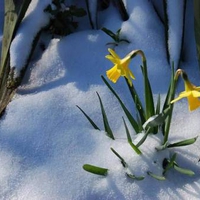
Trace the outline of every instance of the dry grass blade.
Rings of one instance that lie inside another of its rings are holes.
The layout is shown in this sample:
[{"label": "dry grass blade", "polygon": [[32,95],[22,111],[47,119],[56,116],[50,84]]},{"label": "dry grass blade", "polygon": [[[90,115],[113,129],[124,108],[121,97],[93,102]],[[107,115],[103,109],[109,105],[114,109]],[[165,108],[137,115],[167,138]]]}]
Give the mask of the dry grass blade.
[{"label": "dry grass blade", "polygon": [[26,12],[31,1],[32,0],[24,0],[22,4],[21,1],[18,1],[17,3],[12,0],[8,0],[6,1],[5,2],[5,9],[4,28],[3,36],[2,47],[1,61],[0,78],[1,78],[3,72],[6,65],[5,63],[7,62],[9,54],[9,50],[11,42]]},{"label": "dry grass blade", "polygon": [[10,61],[9,55],[9,51],[10,45],[19,26],[26,12],[31,1],[31,0],[18,1],[8,0],[6,1],[5,2],[5,10],[4,27],[3,36],[1,56],[0,71],[0,115],[2,115],[2,113],[7,105],[10,101],[15,91],[15,88],[9,89],[7,87],[7,81],[10,70],[9,59]]}]

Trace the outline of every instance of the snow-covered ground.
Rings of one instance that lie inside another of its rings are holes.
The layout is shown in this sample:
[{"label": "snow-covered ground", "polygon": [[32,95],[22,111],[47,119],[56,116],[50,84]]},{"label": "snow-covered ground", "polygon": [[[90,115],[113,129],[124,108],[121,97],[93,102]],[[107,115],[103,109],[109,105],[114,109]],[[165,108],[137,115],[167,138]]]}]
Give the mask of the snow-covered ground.
[{"label": "snow-covered ground", "polygon": [[[108,53],[106,43],[113,41],[101,30],[90,30],[87,16],[81,20],[78,31],[61,39],[53,39],[43,36],[42,42],[45,46],[44,53],[39,49],[35,53],[27,71],[23,84],[18,88],[17,93],[12,101],[8,106],[5,114],[0,121],[0,199],[11,200],[84,200],[102,199],[106,200],[159,199],[200,199],[200,193],[200,145],[199,139],[192,146],[156,152],[155,148],[160,144],[161,134],[150,136],[141,147],[142,155],[137,155],[127,143],[125,130],[122,119],[123,113],[117,101],[104,84],[100,76],[106,75],[106,71],[113,66],[105,57]],[[107,9],[99,13],[99,28],[105,27],[115,32],[121,27],[121,37],[127,39],[130,43],[122,43],[114,49],[122,57],[134,49],[144,50],[147,60],[149,76],[155,98],[160,94],[163,101],[170,81],[171,70],[166,58],[164,27],[148,0],[125,0],[126,5],[130,18],[126,21],[122,21],[118,11],[115,7],[111,6]],[[41,8],[48,4],[49,0],[43,1],[33,0],[26,19],[24,20],[11,49],[11,67],[20,67],[25,60],[24,50],[28,50],[35,30],[40,28],[42,20],[38,24],[38,19],[44,15]],[[189,112],[186,99],[175,104],[169,139],[170,143],[200,135],[200,111]],[[199,74],[195,52],[193,32],[192,14],[188,14],[187,19],[186,44],[189,46],[185,62],[180,65],[188,74],[193,84],[200,85]],[[177,151],[177,161],[182,167],[192,169],[195,173],[194,177],[187,176],[172,170],[168,173],[166,181],[158,181],[147,175],[148,171],[161,175],[163,158],[168,157]],[[143,97],[143,81],[140,67],[141,61],[139,57],[132,61],[130,66],[136,78],[133,83],[140,96]],[[116,140],[109,139],[104,132],[99,102],[96,92],[100,94],[106,110],[110,124],[115,136]],[[111,83],[128,107],[135,113],[131,98],[124,80],[120,78],[116,85]],[[133,180],[127,177],[119,159],[110,151],[112,146],[127,162],[131,172],[137,176],[145,176],[145,180],[139,181]],[[88,173],[81,168],[86,163],[110,169],[106,178]],[[98,125],[103,131],[94,130],[80,111],[76,106],[80,106]],[[180,48],[179,42],[175,36],[171,35],[170,43],[173,48]],[[132,138],[137,141],[141,135],[137,136],[130,128]],[[2,25],[3,12],[0,5],[0,25]],[[177,49],[173,49],[171,58],[176,58]],[[188,1],[188,13],[192,8],[192,1]],[[181,80],[177,92],[183,89],[183,84]],[[171,15],[177,16],[172,10]]]}]

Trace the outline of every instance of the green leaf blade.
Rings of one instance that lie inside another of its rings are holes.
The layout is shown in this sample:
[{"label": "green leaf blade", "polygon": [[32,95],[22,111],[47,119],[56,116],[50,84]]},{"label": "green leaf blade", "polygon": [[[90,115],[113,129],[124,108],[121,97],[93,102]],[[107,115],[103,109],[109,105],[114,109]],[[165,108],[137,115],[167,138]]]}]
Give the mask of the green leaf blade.
[{"label": "green leaf blade", "polygon": [[100,129],[90,117],[77,105],[76,105],[81,112],[83,113],[86,118],[90,123],[93,127],[95,129],[100,131]]},{"label": "green leaf blade", "polygon": [[136,132],[137,133],[141,132],[140,131],[138,124],[131,114],[126,107],[120,98],[111,86],[102,75],[101,77],[102,79],[106,85],[117,99],[121,106],[128,119],[131,124],[133,128]]},{"label": "green leaf blade", "polygon": [[174,167],[174,165],[176,158],[177,154],[175,152],[170,159],[170,160],[165,159],[167,164],[166,165],[164,168],[163,175],[168,171],[170,171],[168,170]]},{"label": "green leaf blade", "polygon": [[99,94],[97,92],[97,95],[99,99],[101,110],[103,119],[104,125],[105,130],[108,136],[109,137],[114,140],[115,139],[112,131],[109,124],[105,110],[101,99]]},{"label": "green leaf blade", "polygon": [[106,168],[104,168],[88,164],[84,164],[83,167],[84,170],[86,171],[97,175],[106,176],[108,172],[108,169]]},{"label": "green leaf blade", "polygon": [[163,144],[165,144],[168,140],[169,133],[171,122],[173,110],[173,106],[175,105],[171,104],[171,101],[174,99],[176,86],[177,84],[177,79],[175,79],[174,66],[174,62],[172,65],[171,79],[167,94],[165,100],[163,108],[163,111],[167,109],[168,107],[170,110],[169,115],[166,119],[165,123],[162,126],[162,127],[164,138]]},{"label": "green leaf blade", "polygon": [[125,169],[126,168],[128,167],[128,166],[126,162],[119,154],[120,153],[117,153],[112,147],[110,148],[113,153],[120,159],[121,163]]},{"label": "green leaf blade", "polygon": [[167,147],[168,148],[176,147],[180,147],[190,145],[196,142],[196,141],[198,137],[199,136],[192,138],[188,139],[178,142],[172,144],[168,144]]},{"label": "green leaf blade", "polygon": [[157,175],[149,171],[148,170],[147,174],[157,180],[162,181],[166,180],[167,179],[163,176]]},{"label": "green leaf blade", "polygon": [[145,177],[143,176],[136,176],[132,174],[128,173],[126,173],[127,176],[132,179],[135,180],[139,181],[144,180]]},{"label": "green leaf blade", "polygon": [[117,35],[115,34],[110,30],[104,27],[101,29],[101,30],[111,37],[115,42],[118,42],[117,37]]},{"label": "green leaf blade", "polygon": [[178,165],[174,165],[174,169],[179,172],[186,175],[190,176],[194,176],[196,174],[191,170],[179,167]]},{"label": "green leaf blade", "polygon": [[132,139],[130,135],[130,133],[127,126],[125,121],[123,117],[123,120],[126,132],[128,142],[132,148],[138,155],[142,154],[142,153],[137,146],[133,144]]},{"label": "green leaf blade", "polygon": [[134,103],[140,118],[141,122],[144,123],[145,123],[146,119],[145,112],[142,104],[138,94],[136,90],[133,85],[131,87],[127,79],[126,77],[125,79],[126,83],[128,87]]},{"label": "green leaf blade", "polygon": [[146,119],[150,118],[151,116],[155,115],[154,101],[153,96],[153,95],[150,83],[148,78],[147,65],[146,60],[143,61],[143,66],[141,68],[143,73],[144,79],[145,96],[146,112]]}]

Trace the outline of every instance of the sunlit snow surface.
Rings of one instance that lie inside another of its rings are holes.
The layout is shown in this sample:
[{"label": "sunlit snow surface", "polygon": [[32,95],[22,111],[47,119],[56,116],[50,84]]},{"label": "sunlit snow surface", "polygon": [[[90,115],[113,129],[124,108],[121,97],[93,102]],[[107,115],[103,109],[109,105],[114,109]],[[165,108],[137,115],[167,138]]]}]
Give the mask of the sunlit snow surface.
[{"label": "sunlit snow surface", "polygon": [[[194,145],[173,150],[156,152],[155,148],[160,144],[161,134],[150,136],[140,148],[144,155],[139,156],[131,149],[126,140],[126,135],[122,119],[123,113],[117,101],[102,82],[101,77],[113,64],[104,58],[108,53],[106,44],[112,40],[100,30],[85,29],[80,25],[80,30],[66,37],[49,41],[43,36],[44,43],[46,47],[45,52],[38,51],[31,62],[22,86],[18,90],[13,100],[9,105],[4,116],[0,122],[0,199],[13,200],[88,200],[98,199],[102,200],[163,199],[199,199],[200,193],[200,165],[198,161],[200,156],[199,139]],[[107,28],[115,32],[120,28],[122,36],[130,41],[130,44],[122,43],[114,49],[122,57],[132,50],[141,48],[147,56],[149,76],[156,99],[160,92],[163,103],[170,79],[170,67],[167,63],[164,36],[164,29],[150,3],[144,0],[127,0],[126,4],[130,17],[128,21],[122,21],[116,8],[111,6],[108,10],[102,11],[99,16],[99,26]],[[174,142],[199,135],[200,127],[200,111],[188,112],[186,99],[175,105],[169,141]],[[162,160],[177,151],[177,161],[182,167],[192,169],[195,173],[195,177],[188,177],[172,170],[167,175],[167,181],[158,181],[147,175],[147,170],[161,176],[162,170]],[[103,124],[98,99],[96,92],[101,96],[112,129],[116,138],[114,141],[108,138],[104,131],[95,131],[75,105],[80,106],[98,125],[103,130]],[[195,84],[199,85],[199,75],[196,59],[191,53],[186,62],[181,65],[188,73],[189,77]],[[143,97],[143,81],[140,68],[141,62],[139,56],[131,63],[131,68],[136,78],[134,84],[140,96]],[[119,82],[113,86],[130,109],[135,113],[134,107],[124,81],[121,77]],[[111,152],[111,146],[127,161],[131,172],[137,176],[145,176],[144,181],[133,181],[127,177],[119,159]],[[107,177],[101,177],[85,172],[81,167],[86,163],[101,166],[109,169]],[[29,32],[40,29],[40,23],[34,22],[38,18],[31,18],[23,23],[31,24]],[[24,56],[11,49],[11,57],[19,56],[14,66],[21,66]],[[33,1],[32,7],[34,12],[38,12],[38,16],[43,15],[38,7],[46,4],[41,1]],[[16,39],[15,46],[28,50],[30,41],[22,43]],[[18,34],[22,34],[25,40],[28,41],[25,24],[23,24]],[[127,121],[134,142],[138,141],[142,135],[135,135]],[[178,91],[183,90],[183,82],[180,80]],[[86,16],[83,23],[89,23]],[[192,45],[194,44],[191,34]]]}]

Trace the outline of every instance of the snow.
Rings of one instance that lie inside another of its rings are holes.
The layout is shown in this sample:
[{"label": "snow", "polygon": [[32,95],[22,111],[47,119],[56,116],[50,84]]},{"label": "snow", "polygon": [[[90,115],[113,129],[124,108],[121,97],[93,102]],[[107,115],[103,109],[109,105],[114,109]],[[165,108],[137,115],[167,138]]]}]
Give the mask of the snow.
[{"label": "snow", "polygon": [[93,0],[91,1],[90,1],[88,6],[90,11],[89,10],[91,17],[91,21],[95,29],[97,29],[97,23],[96,25],[97,19],[97,0]]},{"label": "snow", "polygon": [[[112,65],[105,57],[108,53],[106,43],[113,41],[101,30],[86,30],[80,25],[81,30],[60,39],[55,38],[48,41],[43,34],[42,39],[46,47],[43,53],[38,50],[31,61],[22,85],[18,89],[14,98],[8,106],[5,114],[0,121],[0,199],[12,200],[16,199],[21,200],[84,200],[103,199],[107,200],[156,199],[199,199],[200,193],[200,186],[199,139],[191,146],[156,152],[155,148],[161,144],[161,132],[157,135],[150,135],[141,147],[142,155],[137,155],[128,144],[122,119],[123,113],[119,104],[100,78]],[[116,8],[112,6],[99,14],[99,26],[108,28],[114,32],[121,28],[121,37],[129,40],[131,44],[121,43],[114,49],[122,57],[134,49],[142,49],[147,57],[148,71],[155,97],[160,93],[162,102],[164,101],[170,78],[171,70],[166,58],[164,35],[164,29],[150,2],[143,0],[126,0],[126,6],[130,15],[129,20],[123,22]],[[40,1],[34,0],[13,42],[11,52],[12,67],[15,66],[17,75],[26,58],[25,49],[28,54],[32,37],[47,21],[47,17],[41,10],[51,1]],[[199,109],[189,113],[186,99],[175,104],[171,128],[169,138],[169,142],[173,143],[184,139],[198,136],[200,128],[199,121],[200,114]],[[182,167],[191,169],[195,172],[195,176],[191,177],[184,175],[172,170],[168,173],[166,181],[158,181],[147,175],[148,170],[158,175],[162,175],[162,162],[164,158],[171,156],[177,151],[177,162]],[[143,97],[143,80],[140,69],[141,61],[140,57],[135,57],[130,66],[136,78],[133,83],[140,96]],[[192,55],[188,54],[188,62],[182,63],[182,67],[188,73],[189,79],[199,86],[199,78],[197,62]],[[108,118],[116,140],[109,139],[103,129],[103,123],[98,98],[96,92],[101,96]],[[128,107],[135,113],[130,95],[123,79],[121,77],[117,84],[112,84]],[[131,180],[125,175],[126,169],[121,165],[120,160],[110,151],[111,146],[125,159],[129,167],[128,171],[137,176],[145,176],[145,180],[139,181]],[[86,163],[110,169],[106,178],[85,172],[82,167]],[[80,106],[97,124],[102,130],[94,130],[76,105]],[[136,135],[125,117],[134,145],[144,134]],[[194,49],[194,43],[188,43],[188,49]],[[181,80],[177,92],[183,89],[183,84]],[[174,45],[178,42],[174,40]],[[85,16],[84,20],[88,20]]]},{"label": "snow", "polygon": [[[175,62],[175,66],[178,67],[179,60],[181,53],[181,49],[183,33],[182,28],[184,26],[183,23],[184,5],[184,1],[180,0],[179,0],[175,2],[173,0],[169,0],[168,2],[167,0],[167,12],[169,17],[168,20],[170,25],[169,26],[169,43],[168,41],[170,56],[170,62]],[[180,9],[177,9],[178,8]]]},{"label": "snow", "polygon": [[[28,10],[28,12],[25,18],[21,24],[21,25],[20,29],[14,39],[10,48],[10,52],[11,56],[10,64],[11,68],[15,68],[15,78],[17,78],[20,74],[20,72],[26,64],[28,55],[29,55],[31,49],[24,48],[24,46],[26,46],[31,47],[33,41],[40,30],[40,29],[48,24],[49,19],[49,15],[43,11],[51,2],[51,0],[47,0],[41,1],[37,0],[32,3]],[[13,55],[12,52],[16,52]]]}]

